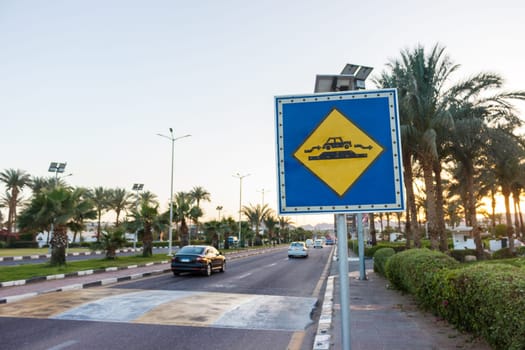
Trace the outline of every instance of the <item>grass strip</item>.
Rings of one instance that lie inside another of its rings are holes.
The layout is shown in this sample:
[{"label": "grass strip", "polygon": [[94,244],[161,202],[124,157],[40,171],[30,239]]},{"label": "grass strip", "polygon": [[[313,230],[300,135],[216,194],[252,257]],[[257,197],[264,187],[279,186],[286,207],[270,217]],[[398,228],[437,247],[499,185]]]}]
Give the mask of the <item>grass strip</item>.
[{"label": "grass strip", "polygon": [[141,265],[152,262],[170,261],[170,258],[164,254],[155,254],[151,257],[146,258],[139,255],[134,256],[118,257],[113,260],[103,259],[92,259],[67,262],[65,266],[55,267],[50,266],[49,263],[30,264],[11,266],[0,266],[0,282],[4,282],[18,280],[25,280],[38,277],[52,275],[74,273],[79,271],[105,269],[111,267],[120,267],[134,265]]},{"label": "grass strip", "polygon": [[[0,250],[0,257],[23,256],[44,255],[49,254],[48,248],[4,248]],[[82,252],[90,252],[90,248],[69,248],[67,253]]]}]

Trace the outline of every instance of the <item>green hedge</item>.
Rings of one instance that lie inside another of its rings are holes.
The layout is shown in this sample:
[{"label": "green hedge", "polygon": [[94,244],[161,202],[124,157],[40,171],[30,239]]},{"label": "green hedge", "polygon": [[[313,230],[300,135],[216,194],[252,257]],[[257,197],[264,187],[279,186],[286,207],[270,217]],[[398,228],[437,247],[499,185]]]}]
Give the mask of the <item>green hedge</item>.
[{"label": "green hedge", "polygon": [[424,304],[433,306],[431,309],[457,327],[483,337],[494,349],[511,350],[525,349],[525,318],[523,314],[525,307],[525,269],[503,264],[476,264],[461,269],[451,270],[442,270],[435,274],[431,287],[428,291]]},{"label": "green hedge", "polygon": [[[382,242],[378,242],[375,246],[365,246],[365,250],[364,255],[369,258],[373,257],[376,251],[383,248],[392,248],[396,252],[400,252],[406,249],[405,243]],[[358,247],[358,240],[352,240],[348,242],[349,248],[357,255],[359,254]]]},{"label": "green hedge", "polygon": [[391,284],[399,289],[413,294],[419,305],[424,308],[432,311],[460,329],[468,331],[484,338],[494,349],[511,350],[525,349],[525,318],[522,314],[525,310],[525,265],[522,258],[499,262],[490,261],[466,265],[462,265],[446,254],[426,249],[413,249],[390,256],[386,260],[385,272]]},{"label": "green hedge", "polygon": [[451,257],[452,257],[458,261],[460,262],[464,262],[465,260],[465,256],[469,255],[476,256],[477,256],[477,253],[475,249],[464,249],[458,250],[460,249],[456,250],[451,250],[450,253]]},{"label": "green hedge", "polygon": [[385,274],[385,267],[386,263],[391,256],[395,255],[395,251],[393,248],[387,247],[385,248],[381,248],[376,251],[373,256],[374,262],[374,271],[384,276]]},{"label": "green hedge", "polygon": [[38,248],[38,243],[34,241],[23,241],[17,240],[19,241],[14,241],[10,242],[7,246],[9,248]]},{"label": "green hedge", "polygon": [[389,258],[385,266],[386,275],[394,287],[412,294],[418,298],[419,294],[425,294],[434,272],[446,268],[453,268],[459,266],[458,262],[449,256],[440,252],[430,250],[426,248],[420,249],[412,249],[401,252]]},{"label": "green hedge", "polygon": [[511,251],[510,248],[503,248],[496,251],[492,254],[492,258],[495,259],[506,259],[515,257],[517,254]]}]

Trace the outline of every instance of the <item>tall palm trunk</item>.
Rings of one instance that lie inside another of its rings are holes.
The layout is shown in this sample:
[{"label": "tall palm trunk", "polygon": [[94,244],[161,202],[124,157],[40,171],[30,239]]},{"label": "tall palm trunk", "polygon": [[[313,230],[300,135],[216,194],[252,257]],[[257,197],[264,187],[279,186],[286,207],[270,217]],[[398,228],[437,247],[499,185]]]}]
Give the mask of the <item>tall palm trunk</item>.
[{"label": "tall palm trunk", "polygon": [[421,160],[423,170],[426,196],[427,222],[427,228],[432,250],[438,250],[439,246],[439,226],[437,214],[437,202],[435,193],[435,189],[433,173],[433,165],[432,158],[428,155],[423,157],[422,162]]},{"label": "tall palm trunk", "polygon": [[63,225],[55,225],[53,235],[50,242],[51,246],[51,252],[50,265],[55,266],[60,266],[66,264],[66,249],[68,241],[67,234],[67,227]]},{"label": "tall palm trunk", "polygon": [[440,242],[440,249],[443,253],[448,251],[448,237],[445,226],[444,211],[443,185],[442,183],[441,172],[442,168],[439,160],[435,160],[433,163],[435,182],[436,208],[436,214],[438,222],[438,234]]},{"label": "tall palm trunk", "polygon": [[[467,202],[466,209],[468,213],[468,217],[470,224],[473,228],[472,233],[476,247],[476,252],[478,259],[483,259],[483,247],[482,243],[480,230],[477,222],[476,207],[476,201],[474,193],[474,189],[473,176],[466,176],[466,186]],[[473,174],[474,171],[471,162],[465,162],[465,172],[468,174]]]},{"label": "tall palm trunk", "polygon": [[152,222],[148,220],[145,220],[143,226],[144,231],[143,238],[143,257],[151,257],[153,254],[153,241],[152,226]]},{"label": "tall palm trunk", "polygon": [[495,191],[493,190],[491,190],[491,208],[492,226],[492,233],[495,233],[496,221],[496,204]]},{"label": "tall palm trunk", "polygon": [[504,185],[506,186],[502,186],[502,193],[504,197],[504,201],[506,214],[506,220],[507,232],[508,244],[509,248],[513,253],[514,249],[514,244],[513,233],[514,233],[510,208],[510,197],[511,191],[509,187],[509,186]]},{"label": "tall palm trunk", "polygon": [[417,209],[413,185],[413,174],[411,157],[410,153],[403,156],[404,179],[406,191],[406,195],[407,207],[406,214],[407,218],[406,223],[407,243],[407,248],[410,248],[410,242],[412,238],[415,248],[421,248],[421,238],[417,220]]},{"label": "tall palm trunk", "polygon": [[185,246],[189,244],[189,230],[185,220],[184,217],[181,221],[180,225],[181,237],[181,242],[182,246]]},{"label": "tall palm trunk", "polygon": [[519,188],[515,188],[512,192],[514,207],[514,215],[515,231],[518,238],[520,237],[520,233],[522,232],[522,224],[520,206],[520,198],[519,200],[520,195],[519,194],[520,190]]}]

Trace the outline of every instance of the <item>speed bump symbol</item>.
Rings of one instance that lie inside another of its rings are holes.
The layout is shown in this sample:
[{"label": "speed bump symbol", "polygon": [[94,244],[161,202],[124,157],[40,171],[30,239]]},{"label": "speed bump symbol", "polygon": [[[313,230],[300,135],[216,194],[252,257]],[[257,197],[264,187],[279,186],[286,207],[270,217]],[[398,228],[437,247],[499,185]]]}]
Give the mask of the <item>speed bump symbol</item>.
[{"label": "speed bump symbol", "polygon": [[348,190],[378,157],[385,149],[371,137],[352,122],[339,111],[335,107],[298,148],[294,154],[295,158],[340,196],[344,195]]}]

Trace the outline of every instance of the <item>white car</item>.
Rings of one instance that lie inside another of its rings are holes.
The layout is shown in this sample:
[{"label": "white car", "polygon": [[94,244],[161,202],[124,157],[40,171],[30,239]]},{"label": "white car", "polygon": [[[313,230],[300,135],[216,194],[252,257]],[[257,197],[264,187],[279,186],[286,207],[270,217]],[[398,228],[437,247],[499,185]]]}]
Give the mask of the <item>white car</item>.
[{"label": "white car", "polygon": [[316,248],[323,248],[323,243],[322,239],[316,239],[314,242],[314,243],[313,247]]},{"label": "white car", "polygon": [[288,250],[288,258],[303,257],[307,258],[308,256],[308,249],[305,242],[292,242],[289,247]]}]

